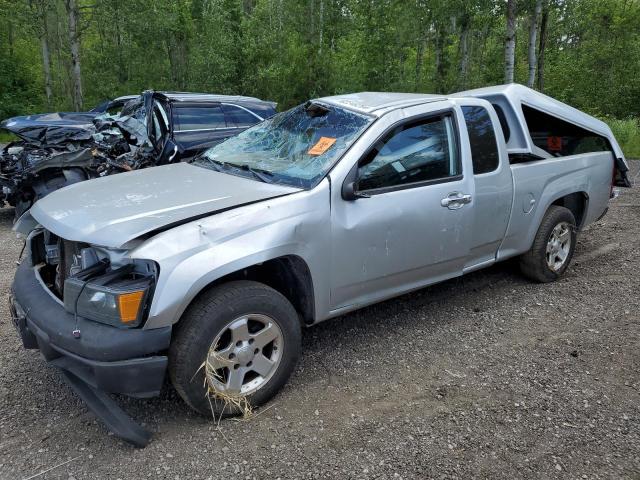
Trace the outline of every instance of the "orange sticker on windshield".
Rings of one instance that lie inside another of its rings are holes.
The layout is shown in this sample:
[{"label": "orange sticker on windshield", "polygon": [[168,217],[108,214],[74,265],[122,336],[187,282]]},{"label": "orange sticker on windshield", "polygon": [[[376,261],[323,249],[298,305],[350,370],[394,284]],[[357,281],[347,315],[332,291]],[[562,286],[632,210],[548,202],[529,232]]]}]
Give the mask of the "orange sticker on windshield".
[{"label": "orange sticker on windshield", "polygon": [[336,141],[336,138],[328,137],[321,137],[318,141],[308,152],[309,155],[321,155],[327,151]]}]

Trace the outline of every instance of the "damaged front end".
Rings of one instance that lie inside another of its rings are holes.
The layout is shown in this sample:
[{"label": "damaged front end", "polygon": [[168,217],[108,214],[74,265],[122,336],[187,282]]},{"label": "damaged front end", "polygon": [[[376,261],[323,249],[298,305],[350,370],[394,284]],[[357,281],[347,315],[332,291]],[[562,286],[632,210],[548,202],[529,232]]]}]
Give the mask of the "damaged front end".
[{"label": "damaged front end", "polygon": [[46,288],[60,300],[68,313],[117,328],[135,328],[141,326],[148,312],[158,272],[156,264],[150,261],[132,260],[123,257],[119,251],[113,251],[83,243],[65,240],[44,229],[42,233],[31,237],[30,244],[31,258],[33,265],[39,265],[39,273]]},{"label": "damaged front end", "polygon": [[20,137],[20,141],[12,142],[0,151],[0,206],[7,204],[16,208],[15,217],[19,218],[35,201],[64,186],[89,179],[155,165],[154,149],[148,137],[146,120],[152,92],[145,92],[142,96],[130,101],[118,115],[103,114],[92,118],[80,115],[69,117],[62,114],[51,114],[9,119],[0,123],[0,127]]},{"label": "damaged front end", "polygon": [[63,239],[40,227],[27,236],[26,251],[15,274],[10,301],[12,317],[25,348],[38,349],[49,364],[59,368],[65,379],[98,417],[118,436],[138,446],[147,445],[151,434],[139,426],[113,401],[109,394],[122,394],[139,398],[157,397],[163,385],[168,361],[166,354],[171,339],[171,327],[144,329],[143,324],[148,314],[159,272],[156,262],[129,258],[123,250],[111,250]]}]

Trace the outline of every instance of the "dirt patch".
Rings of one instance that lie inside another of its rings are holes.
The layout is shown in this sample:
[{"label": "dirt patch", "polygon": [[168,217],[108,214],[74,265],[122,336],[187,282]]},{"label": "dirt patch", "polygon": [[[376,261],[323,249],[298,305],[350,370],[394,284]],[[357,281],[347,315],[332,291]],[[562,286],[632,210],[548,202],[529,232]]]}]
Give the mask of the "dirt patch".
[{"label": "dirt patch", "polygon": [[[621,197],[612,202],[609,214],[580,235],[574,263],[561,281],[547,285],[533,284],[522,278],[509,262],[356,312],[305,331],[304,357],[290,382],[263,413],[247,422],[222,421],[220,433],[212,423],[191,413],[168,385],[160,398],[144,401],[121,398],[128,412],[156,433],[148,448],[137,451],[109,435],[61,380],[56,370],[45,365],[36,352],[22,350],[3,304],[0,319],[0,479],[20,479],[68,462],[38,477],[47,479],[212,478],[489,478],[640,478],[640,286],[640,191],[623,189]],[[12,210],[0,210],[0,295],[6,298],[21,245],[10,230]],[[636,177],[640,162],[631,162]]]}]

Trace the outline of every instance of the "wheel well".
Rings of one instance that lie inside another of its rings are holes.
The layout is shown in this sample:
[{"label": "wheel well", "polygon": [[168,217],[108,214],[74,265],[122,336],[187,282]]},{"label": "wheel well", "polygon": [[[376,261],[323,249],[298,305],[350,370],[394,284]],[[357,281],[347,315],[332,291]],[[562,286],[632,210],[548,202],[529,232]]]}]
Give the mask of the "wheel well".
[{"label": "wheel well", "polygon": [[253,280],[264,284],[279,292],[289,300],[298,313],[302,321],[306,324],[312,324],[315,319],[315,310],[312,278],[306,262],[300,257],[293,255],[288,255],[257,264],[226,275],[216,280],[203,289],[198,296],[203,292],[223,283],[236,280]]},{"label": "wheel well", "polygon": [[576,225],[578,229],[582,228],[584,217],[586,211],[588,200],[588,195],[584,192],[576,192],[560,198],[554,201],[553,205],[563,206],[572,212],[576,221]]}]

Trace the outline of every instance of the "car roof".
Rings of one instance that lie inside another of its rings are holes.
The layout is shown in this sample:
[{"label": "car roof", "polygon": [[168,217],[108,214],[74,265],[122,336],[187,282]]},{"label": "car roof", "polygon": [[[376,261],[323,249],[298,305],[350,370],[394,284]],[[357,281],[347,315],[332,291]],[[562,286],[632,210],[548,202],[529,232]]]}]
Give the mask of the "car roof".
[{"label": "car roof", "polygon": [[120,96],[112,100],[112,102],[119,101],[126,101],[134,99],[140,96],[138,95],[122,95],[124,96]]},{"label": "car roof", "polygon": [[356,93],[324,97],[314,100],[321,102],[335,105],[362,113],[379,116],[392,110],[409,106],[438,101],[447,99],[447,96],[429,94],[415,93],[373,92],[360,92]]},{"label": "car roof", "polygon": [[262,103],[270,103],[254,97],[235,95],[225,95],[201,93],[164,91],[156,91],[155,94],[160,96],[171,102],[200,102],[204,103],[211,102],[239,102]]}]

